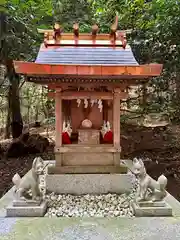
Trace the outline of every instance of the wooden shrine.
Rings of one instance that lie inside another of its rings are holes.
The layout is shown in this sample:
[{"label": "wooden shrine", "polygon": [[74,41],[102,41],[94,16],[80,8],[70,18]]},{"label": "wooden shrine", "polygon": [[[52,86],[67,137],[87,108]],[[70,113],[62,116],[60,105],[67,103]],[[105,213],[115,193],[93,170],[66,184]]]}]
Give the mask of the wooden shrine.
[{"label": "wooden shrine", "polygon": [[[126,31],[117,31],[117,18],[113,25],[112,25],[108,34],[104,34],[98,33],[98,25],[93,25],[91,33],[83,34],[80,33],[78,24],[74,24],[73,29],[73,33],[63,33],[59,24],[55,24],[54,29],[50,30],[46,30],[38,29],[39,33],[44,33],[44,41],[41,46],[35,62],[28,62],[14,61],[15,71],[19,74],[25,75],[28,81],[40,84],[48,85],[50,97],[55,99],[56,136],[55,145],[56,166],[49,168],[49,174],[76,173],[126,173],[127,169],[121,165],[120,160],[121,147],[120,138],[120,101],[127,98],[128,94],[126,90],[129,85],[135,85],[147,81],[151,77],[160,75],[163,66],[160,64],[155,64],[139,65],[135,58],[131,49],[126,40]],[[67,122],[71,130],[69,143],[64,145],[62,135]],[[111,132],[112,139],[108,141],[104,141],[101,130],[104,122],[109,124],[109,128],[106,127],[106,133]],[[88,126],[82,125],[85,119],[86,125],[91,124]]]}]

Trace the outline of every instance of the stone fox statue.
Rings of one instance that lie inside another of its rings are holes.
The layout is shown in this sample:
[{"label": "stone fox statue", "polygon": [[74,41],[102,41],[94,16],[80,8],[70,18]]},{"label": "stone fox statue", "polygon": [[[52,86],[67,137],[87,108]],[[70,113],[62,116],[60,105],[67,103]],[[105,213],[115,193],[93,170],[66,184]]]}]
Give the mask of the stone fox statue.
[{"label": "stone fox statue", "polygon": [[139,186],[137,192],[137,199],[136,197],[137,202],[143,200],[149,200],[154,202],[155,201],[160,201],[164,199],[166,195],[167,178],[163,175],[160,176],[157,181],[156,181],[149,176],[146,172],[146,170],[143,161],[140,159],[135,158],[133,161],[133,172],[138,179],[139,181]]},{"label": "stone fox statue", "polygon": [[18,173],[16,173],[12,179],[12,181],[16,187],[15,191],[17,199],[18,200],[25,200],[29,199],[30,195],[29,197],[28,193],[30,189],[32,193],[32,200],[40,200],[41,198],[41,193],[39,187],[39,177],[42,173],[43,174],[44,165],[43,160],[41,157],[36,157],[33,162],[31,171],[26,175],[22,178],[20,177]]}]

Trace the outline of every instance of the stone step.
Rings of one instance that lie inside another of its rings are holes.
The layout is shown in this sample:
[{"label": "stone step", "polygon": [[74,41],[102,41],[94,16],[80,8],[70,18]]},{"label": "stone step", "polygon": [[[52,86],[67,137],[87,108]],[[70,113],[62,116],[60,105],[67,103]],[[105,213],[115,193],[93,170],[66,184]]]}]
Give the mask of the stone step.
[{"label": "stone step", "polygon": [[117,166],[111,166],[113,165],[107,166],[95,166],[91,165],[93,166],[52,166],[48,167],[48,174],[84,174],[95,174],[93,173],[100,174],[108,174],[115,173],[113,174],[120,173],[127,173],[127,167],[123,165]]}]

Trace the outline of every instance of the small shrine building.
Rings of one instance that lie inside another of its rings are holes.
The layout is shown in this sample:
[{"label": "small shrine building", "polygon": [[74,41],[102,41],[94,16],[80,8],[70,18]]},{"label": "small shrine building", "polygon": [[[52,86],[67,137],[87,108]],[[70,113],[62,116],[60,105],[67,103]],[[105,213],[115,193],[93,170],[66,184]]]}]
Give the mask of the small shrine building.
[{"label": "small shrine building", "polygon": [[[161,75],[162,64],[155,64],[139,65],[134,56],[130,46],[127,44],[126,35],[126,31],[117,31],[117,21],[112,25],[108,34],[104,34],[98,33],[98,25],[93,25],[91,33],[80,34],[78,24],[74,24],[73,29],[73,33],[63,33],[59,24],[55,24],[54,29],[50,30],[46,30],[38,29],[39,33],[44,33],[44,41],[41,46],[35,62],[30,62],[14,61],[14,65],[16,73],[24,75],[27,81],[43,85],[48,85],[50,97],[55,99],[55,129],[56,133],[55,144],[56,167],[49,167],[49,174],[76,173],[126,173],[127,169],[120,162],[121,145],[120,140],[120,101],[128,97],[127,87],[131,85],[136,85],[148,81],[149,78]],[[68,129],[69,125],[69,140],[67,143],[63,138],[64,129]],[[101,128],[104,123],[104,129]],[[105,133],[107,138],[105,140]]]}]

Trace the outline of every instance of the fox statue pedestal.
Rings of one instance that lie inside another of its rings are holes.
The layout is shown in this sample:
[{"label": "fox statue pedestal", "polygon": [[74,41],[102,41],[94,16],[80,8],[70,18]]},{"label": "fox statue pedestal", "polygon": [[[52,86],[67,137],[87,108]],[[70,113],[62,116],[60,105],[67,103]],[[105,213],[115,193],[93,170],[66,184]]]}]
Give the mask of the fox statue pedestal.
[{"label": "fox statue pedestal", "polygon": [[16,199],[13,203],[6,208],[6,216],[9,217],[43,217],[46,211],[47,207],[47,203],[44,201],[33,201],[29,200],[25,201],[16,201]]},{"label": "fox statue pedestal", "polygon": [[133,207],[135,216],[140,217],[146,217],[153,216],[151,217],[160,216],[172,216],[172,210],[171,206],[170,206],[164,201],[153,202],[149,201],[141,201],[137,203],[133,203],[132,206]]},{"label": "fox statue pedestal", "polygon": [[[39,178],[42,173],[43,175],[44,166],[43,159],[39,157],[35,158],[32,165],[32,169],[22,178],[17,174],[15,174],[12,180],[15,186],[15,198],[11,204],[6,208],[6,216],[9,217],[39,217],[44,216],[45,212],[47,208],[47,204],[43,199],[42,194],[40,191],[39,184],[40,180]],[[31,195],[30,196],[29,191],[31,191]]]},{"label": "fox statue pedestal", "polygon": [[132,204],[132,206],[134,210],[135,216],[144,216],[142,217],[149,216],[172,216],[172,209],[164,200],[167,194],[166,190],[167,182],[167,178],[163,175],[160,176],[157,181],[156,181],[149,176],[146,172],[146,170],[143,162],[140,158],[139,160],[135,158],[133,161],[133,172],[139,181],[139,185],[137,190],[137,194],[135,200]]}]

